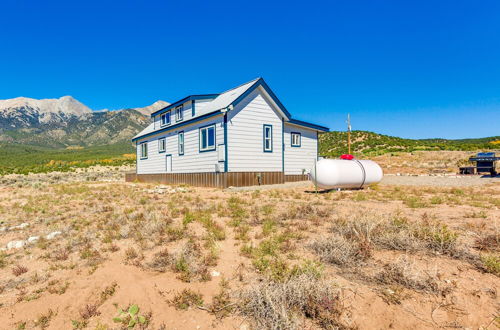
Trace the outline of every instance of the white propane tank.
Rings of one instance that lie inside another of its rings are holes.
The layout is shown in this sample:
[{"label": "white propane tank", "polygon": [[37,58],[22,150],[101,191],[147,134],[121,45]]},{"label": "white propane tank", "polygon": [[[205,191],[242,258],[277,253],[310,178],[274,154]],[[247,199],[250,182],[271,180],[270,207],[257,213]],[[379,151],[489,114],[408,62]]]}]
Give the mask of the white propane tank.
[{"label": "white propane tank", "polygon": [[324,189],[345,188],[361,188],[368,185],[382,181],[383,173],[382,168],[376,163],[370,160],[360,160],[354,159],[350,160],[342,159],[322,159],[317,161],[310,172],[310,180],[320,188]]}]

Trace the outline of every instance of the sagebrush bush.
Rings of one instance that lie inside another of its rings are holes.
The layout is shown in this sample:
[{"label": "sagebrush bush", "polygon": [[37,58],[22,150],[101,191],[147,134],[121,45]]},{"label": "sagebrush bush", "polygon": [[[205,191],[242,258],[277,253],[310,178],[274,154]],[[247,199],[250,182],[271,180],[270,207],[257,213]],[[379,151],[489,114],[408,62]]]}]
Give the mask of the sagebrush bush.
[{"label": "sagebrush bush", "polygon": [[268,329],[297,329],[301,327],[301,318],[307,317],[311,319],[323,328],[338,328],[342,329],[351,328],[345,317],[346,309],[342,302],[340,290],[334,283],[322,280],[313,275],[304,273],[291,278],[284,282],[265,281],[242,292],[239,297],[240,301],[239,306],[242,314],[246,316],[251,317],[257,328]]}]

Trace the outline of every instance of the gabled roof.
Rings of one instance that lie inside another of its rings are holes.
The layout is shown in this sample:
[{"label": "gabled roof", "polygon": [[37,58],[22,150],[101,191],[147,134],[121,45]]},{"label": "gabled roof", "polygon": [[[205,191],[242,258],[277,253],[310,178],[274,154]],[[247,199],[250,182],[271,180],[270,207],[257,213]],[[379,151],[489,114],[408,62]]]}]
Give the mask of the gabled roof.
[{"label": "gabled roof", "polygon": [[154,123],[151,124],[132,139],[134,141],[144,136],[158,133],[201,120],[226,110],[231,106],[235,106],[258,87],[261,87],[268,95],[285,117],[285,121],[296,125],[310,128],[321,131],[328,131],[329,129],[325,127],[297,120],[293,119],[291,115],[262,78],[257,78],[253,80],[219,94],[213,94],[191,95],[175,102],[166,107],[151,114],[152,117],[169,110],[175,107],[191,100],[206,99],[211,99],[201,112],[197,113],[195,117],[177,124],[154,130]]}]

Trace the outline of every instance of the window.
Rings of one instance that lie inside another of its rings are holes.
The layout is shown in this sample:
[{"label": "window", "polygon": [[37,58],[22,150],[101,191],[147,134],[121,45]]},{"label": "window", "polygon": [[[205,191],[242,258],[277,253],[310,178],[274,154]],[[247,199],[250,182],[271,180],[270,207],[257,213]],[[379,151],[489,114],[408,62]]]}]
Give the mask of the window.
[{"label": "window", "polygon": [[141,148],[141,153],[140,158],[142,159],[146,159],[148,156],[148,147],[147,142],[140,144]]},{"label": "window", "polygon": [[272,126],[270,125],[263,125],[263,148],[264,152],[271,152],[273,151],[272,134]]},{"label": "window", "polygon": [[165,152],[166,150],[166,139],[164,138],[162,138],[158,140],[158,149],[159,153]]},{"label": "window", "polygon": [[181,121],[183,118],[183,107],[182,105],[175,108],[175,115],[176,121]]},{"label": "window", "polygon": [[170,111],[162,114],[161,115],[161,126],[165,126],[170,125],[171,120]]},{"label": "window", "polygon": [[179,132],[178,135],[178,151],[179,155],[184,155],[184,132]]},{"label": "window", "polygon": [[291,134],[291,146],[294,147],[301,147],[301,133],[293,132]]},{"label": "window", "polygon": [[215,150],[215,139],[216,141],[215,134],[215,125],[211,125],[204,127],[200,128],[199,133],[199,147],[200,151],[208,151]]}]

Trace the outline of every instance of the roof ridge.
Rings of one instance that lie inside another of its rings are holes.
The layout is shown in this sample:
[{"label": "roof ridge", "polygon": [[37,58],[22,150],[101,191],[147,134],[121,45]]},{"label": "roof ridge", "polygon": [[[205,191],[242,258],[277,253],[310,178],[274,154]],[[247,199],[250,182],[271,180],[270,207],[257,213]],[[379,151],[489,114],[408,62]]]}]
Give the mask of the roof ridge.
[{"label": "roof ridge", "polygon": [[252,82],[256,82],[261,79],[264,79],[261,77],[257,77],[259,78],[256,78],[247,82],[241,84],[237,86],[225,91],[219,94],[224,94],[236,89]]}]

